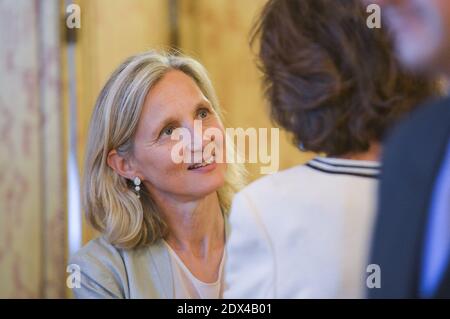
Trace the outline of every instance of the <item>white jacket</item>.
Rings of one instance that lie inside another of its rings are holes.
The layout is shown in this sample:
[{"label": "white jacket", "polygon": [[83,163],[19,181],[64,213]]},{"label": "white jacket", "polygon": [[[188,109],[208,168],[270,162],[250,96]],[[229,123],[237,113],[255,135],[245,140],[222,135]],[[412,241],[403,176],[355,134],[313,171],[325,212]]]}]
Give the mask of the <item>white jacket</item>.
[{"label": "white jacket", "polygon": [[364,298],[371,234],[374,217],[377,186],[380,166],[378,162],[349,160],[318,157],[304,165],[299,166],[262,178],[251,184],[235,196],[230,215],[231,232],[227,244],[227,260],[225,266],[225,298]]}]

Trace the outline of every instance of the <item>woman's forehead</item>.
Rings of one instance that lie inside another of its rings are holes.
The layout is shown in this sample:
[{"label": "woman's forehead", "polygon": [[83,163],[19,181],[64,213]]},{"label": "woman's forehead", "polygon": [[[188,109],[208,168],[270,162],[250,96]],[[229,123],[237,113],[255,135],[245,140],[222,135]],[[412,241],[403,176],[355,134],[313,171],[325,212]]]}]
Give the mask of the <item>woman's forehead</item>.
[{"label": "woman's forehead", "polygon": [[164,75],[150,90],[146,98],[146,103],[155,104],[160,104],[179,103],[186,102],[186,103],[194,101],[194,103],[202,99],[206,99],[203,93],[200,89],[195,81],[190,76],[179,70],[171,70]]},{"label": "woman's forehead", "polygon": [[145,124],[145,126],[151,128],[175,118],[184,113],[188,112],[190,113],[196,110],[200,105],[208,105],[209,102],[195,82],[190,76],[180,71],[174,70],[168,72],[149,92],[145,100],[143,111],[141,115],[141,119]]}]

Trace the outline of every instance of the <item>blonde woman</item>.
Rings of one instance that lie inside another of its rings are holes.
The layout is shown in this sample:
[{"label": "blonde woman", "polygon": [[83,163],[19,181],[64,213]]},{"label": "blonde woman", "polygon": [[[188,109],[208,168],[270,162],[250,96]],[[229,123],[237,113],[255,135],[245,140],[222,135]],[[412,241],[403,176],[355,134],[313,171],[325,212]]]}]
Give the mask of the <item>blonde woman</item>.
[{"label": "blonde woman", "polygon": [[215,137],[201,138],[200,143],[184,143],[180,154],[201,157],[197,164],[174,161],[172,152],[177,142],[172,136],[179,127],[194,135],[195,123],[199,121],[203,131],[211,128],[223,133],[224,129],[216,96],[205,69],[192,58],[166,53],[151,51],[128,58],[112,75],[100,93],[92,116],[87,149],[83,193],[83,203],[87,219],[102,235],[90,242],[71,258],[70,263],[79,266],[81,273],[81,287],[72,289],[77,298],[222,298],[222,274],[226,236],[227,215],[233,194],[242,186],[243,170],[241,166],[218,161],[212,156],[204,158],[204,148],[218,141]]}]

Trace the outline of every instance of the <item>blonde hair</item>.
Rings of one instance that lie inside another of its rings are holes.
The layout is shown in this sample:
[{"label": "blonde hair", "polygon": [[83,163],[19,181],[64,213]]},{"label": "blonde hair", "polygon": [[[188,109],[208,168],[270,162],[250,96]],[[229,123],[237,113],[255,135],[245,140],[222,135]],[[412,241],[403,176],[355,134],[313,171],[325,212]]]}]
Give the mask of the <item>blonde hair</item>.
[{"label": "blonde hair", "polygon": [[[82,200],[87,220],[96,229],[101,232],[110,243],[119,248],[131,249],[153,244],[167,234],[167,226],[162,218],[154,201],[147,191],[142,193],[139,199],[131,187],[131,182],[114,171],[107,163],[108,153],[114,149],[122,156],[128,156],[132,150],[134,138],[146,95],[157,82],[170,70],[179,70],[193,78],[198,86],[222,121],[222,115],[214,89],[204,67],[194,59],[175,53],[156,51],[149,51],[130,57],[115,70],[103,88],[96,102],[90,124],[87,146],[82,195]],[[230,208],[233,195],[245,184],[245,170],[242,164],[228,163],[224,186],[217,191],[222,213],[227,214]],[[226,152],[235,152],[229,146]]]}]

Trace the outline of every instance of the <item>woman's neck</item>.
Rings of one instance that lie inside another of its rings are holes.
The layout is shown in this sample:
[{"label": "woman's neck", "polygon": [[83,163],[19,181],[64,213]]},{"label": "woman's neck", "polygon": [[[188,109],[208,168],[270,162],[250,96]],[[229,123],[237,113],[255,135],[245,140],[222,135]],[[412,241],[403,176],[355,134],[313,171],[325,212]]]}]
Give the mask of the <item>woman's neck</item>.
[{"label": "woman's neck", "polygon": [[189,251],[194,255],[201,258],[207,256],[210,251],[223,248],[225,242],[224,225],[224,219],[220,207],[217,193],[215,192],[199,200],[188,202],[182,202],[170,201],[164,203],[163,217],[169,228],[169,232],[165,240],[177,251],[185,252]]},{"label": "woman's neck", "polygon": [[336,158],[355,160],[372,161],[379,161],[381,157],[381,150],[382,152],[381,144],[378,142],[372,142],[370,145],[369,150],[365,152],[359,153],[350,153],[339,156],[336,156]]}]

